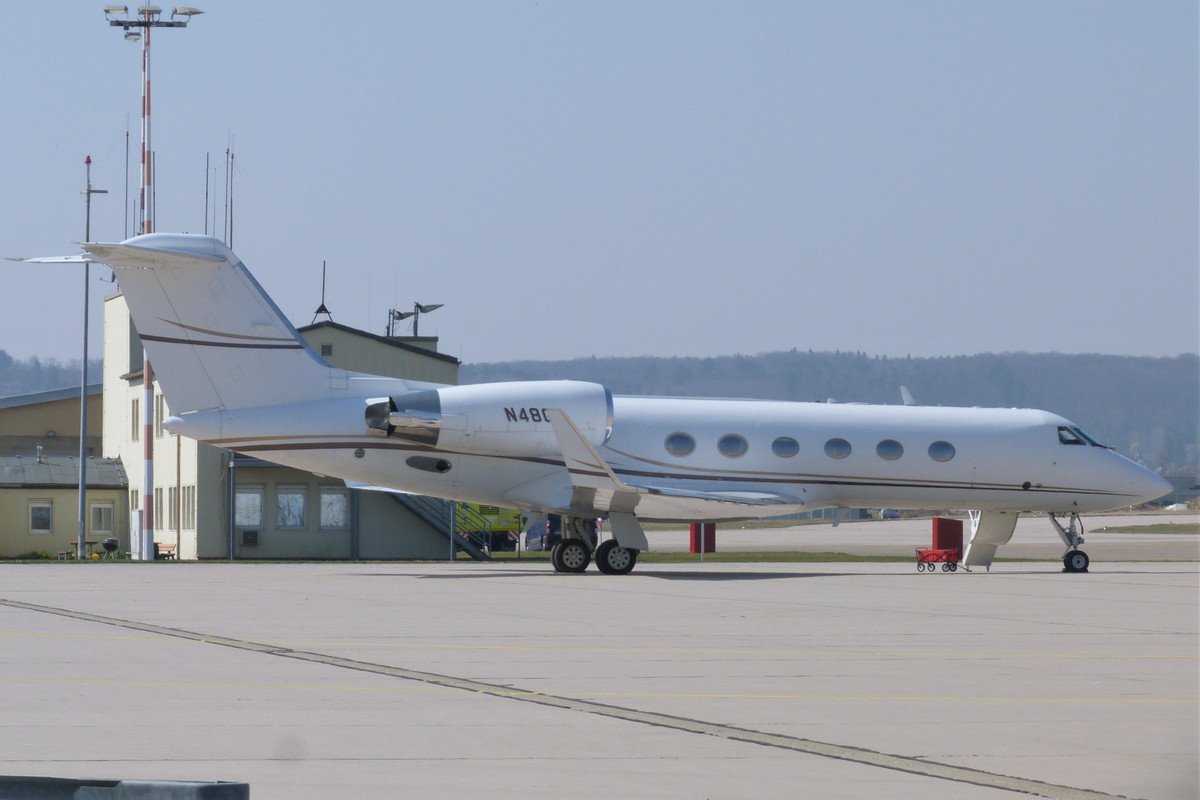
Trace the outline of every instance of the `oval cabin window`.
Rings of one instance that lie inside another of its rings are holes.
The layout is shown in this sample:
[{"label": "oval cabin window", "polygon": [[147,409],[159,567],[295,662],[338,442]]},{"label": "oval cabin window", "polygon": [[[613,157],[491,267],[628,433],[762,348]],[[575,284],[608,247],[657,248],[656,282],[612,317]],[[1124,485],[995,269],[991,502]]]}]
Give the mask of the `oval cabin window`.
[{"label": "oval cabin window", "polygon": [[739,435],[733,434],[729,434],[722,437],[718,443],[718,449],[721,454],[727,457],[734,458],[744,455],[748,449],[748,444],[745,438]]},{"label": "oval cabin window", "polygon": [[833,438],[826,442],[824,449],[827,456],[834,459],[843,459],[850,455],[852,449],[850,444],[847,440],[840,438]]},{"label": "oval cabin window", "polygon": [[887,439],[880,442],[877,446],[876,450],[879,457],[885,460],[898,460],[903,454],[903,448],[901,444],[895,440]]},{"label": "oval cabin window", "polygon": [[799,451],[799,445],[797,441],[790,437],[777,437],[772,444],[772,450],[776,456],[783,458],[790,458],[795,456]]},{"label": "oval cabin window", "polygon": [[691,435],[681,432],[677,432],[668,436],[665,441],[665,449],[672,455],[679,457],[687,456],[695,450],[695,440]]},{"label": "oval cabin window", "polygon": [[953,445],[946,441],[936,441],[929,446],[928,453],[930,458],[939,462],[945,462],[949,461],[955,457],[956,451]]}]

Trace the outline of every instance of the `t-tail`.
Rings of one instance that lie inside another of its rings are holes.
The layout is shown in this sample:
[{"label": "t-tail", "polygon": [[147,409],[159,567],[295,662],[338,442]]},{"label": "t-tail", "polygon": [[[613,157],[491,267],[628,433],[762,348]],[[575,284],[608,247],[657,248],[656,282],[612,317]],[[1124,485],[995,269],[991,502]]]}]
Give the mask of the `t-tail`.
[{"label": "t-tail", "polygon": [[157,379],[175,413],[194,410],[228,410],[323,399],[344,395],[348,372],[331,366],[314,353],[242,263],[221,241],[207,236],[165,233],[141,235],[118,244],[89,243],[84,246],[92,260],[111,265]]}]

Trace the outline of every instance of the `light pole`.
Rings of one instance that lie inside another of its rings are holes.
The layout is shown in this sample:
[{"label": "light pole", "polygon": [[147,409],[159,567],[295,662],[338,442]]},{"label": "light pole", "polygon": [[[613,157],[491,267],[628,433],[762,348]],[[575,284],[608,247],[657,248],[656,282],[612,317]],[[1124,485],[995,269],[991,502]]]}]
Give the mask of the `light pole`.
[{"label": "light pole", "polygon": [[[204,13],[198,9],[186,6],[174,6],[170,20],[161,20],[162,7],[148,5],[139,7],[137,17],[128,17],[128,6],[109,5],[103,9],[110,26],[123,28],[125,40],[143,42],[142,75],[142,138],[140,199],[141,209],[141,234],[153,233],[152,206],[151,114],[150,53],[151,28],[185,28],[193,15]],[[148,357],[144,355],[143,368],[142,434],[144,455],[143,466],[142,526],[140,548],[142,558],[153,558],[153,552],[147,541],[146,531],[153,532],[155,519],[154,499],[153,444],[155,410],[154,406],[153,373]]]},{"label": "light pole", "polygon": [[[89,351],[89,293],[90,263],[84,260],[83,320],[83,348],[80,395],[81,405],[80,418],[79,467],[77,559],[84,559],[86,540],[86,475],[87,453],[86,443],[88,418],[87,411],[87,378]],[[91,158],[89,154],[85,158],[86,179],[85,198],[85,242],[90,242],[90,204],[92,194],[106,194],[107,190],[93,188],[90,180]]]}]

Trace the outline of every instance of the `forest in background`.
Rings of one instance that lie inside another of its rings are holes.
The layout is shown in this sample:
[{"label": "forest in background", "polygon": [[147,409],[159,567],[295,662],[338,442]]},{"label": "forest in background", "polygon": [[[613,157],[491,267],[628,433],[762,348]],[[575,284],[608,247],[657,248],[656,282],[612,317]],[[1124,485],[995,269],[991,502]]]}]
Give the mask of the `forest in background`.
[{"label": "forest in background", "polygon": [[[60,362],[54,359],[41,359],[35,356],[27,359],[14,359],[4,350],[0,348],[0,398],[42,391],[80,386],[81,370],[81,359]],[[102,360],[89,360],[88,382],[95,383],[102,381]]]}]

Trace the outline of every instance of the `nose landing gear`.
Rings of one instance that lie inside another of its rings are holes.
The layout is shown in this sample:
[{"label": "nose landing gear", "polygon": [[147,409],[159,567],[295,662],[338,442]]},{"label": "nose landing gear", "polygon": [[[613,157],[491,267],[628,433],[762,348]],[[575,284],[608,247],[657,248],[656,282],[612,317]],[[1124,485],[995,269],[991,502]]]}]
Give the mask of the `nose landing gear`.
[{"label": "nose landing gear", "polygon": [[1064,572],[1073,573],[1087,572],[1090,561],[1089,556],[1077,546],[1084,543],[1083,534],[1084,530],[1082,522],[1076,513],[1070,514],[1067,525],[1065,529],[1055,514],[1051,513],[1049,518],[1067,547],[1067,550],[1063,557]]}]

